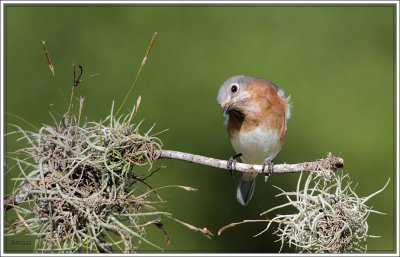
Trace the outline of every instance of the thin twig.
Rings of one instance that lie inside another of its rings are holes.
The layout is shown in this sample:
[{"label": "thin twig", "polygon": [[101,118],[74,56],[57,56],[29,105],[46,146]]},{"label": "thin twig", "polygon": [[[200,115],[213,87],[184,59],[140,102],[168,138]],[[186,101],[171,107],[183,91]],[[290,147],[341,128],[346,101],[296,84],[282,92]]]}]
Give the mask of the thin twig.
[{"label": "thin twig", "polygon": [[[325,170],[329,171],[333,171],[344,166],[344,160],[329,153],[328,153],[327,157],[313,162],[306,162],[294,164],[278,164],[273,166],[272,173],[280,174],[281,173],[290,173],[306,171],[310,172],[315,171]],[[190,162],[222,169],[228,170],[228,161],[187,153],[175,151],[167,150],[155,150],[156,159],[163,158],[175,159]],[[263,172],[263,165],[248,164],[242,163],[236,163],[233,168],[235,171],[251,173],[264,173],[269,171],[265,168]]]}]

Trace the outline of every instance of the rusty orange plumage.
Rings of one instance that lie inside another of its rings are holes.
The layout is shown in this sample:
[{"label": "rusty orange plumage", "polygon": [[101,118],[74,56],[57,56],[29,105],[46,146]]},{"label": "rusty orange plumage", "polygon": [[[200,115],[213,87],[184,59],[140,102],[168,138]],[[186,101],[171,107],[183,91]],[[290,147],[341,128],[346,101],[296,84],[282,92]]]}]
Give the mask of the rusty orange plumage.
[{"label": "rusty orange plumage", "polygon": [[[289,100],[286,98],[283,90],[269,81],[260,78],[247,76],[233,76],[225,81],[218,92],[218,101],[228,119],[227,124],[227,129],[230,140],[236,152],[241,154],[242,160],[247,163],[260,164],[270,161],[278,154],[284,142],[287,126],[287,121],[291,115]],[[239,180],[237,191],[237,198],[241,204],[246,205],[252,197],[254,190],[256,174],[252,174],[244,173]]]}]

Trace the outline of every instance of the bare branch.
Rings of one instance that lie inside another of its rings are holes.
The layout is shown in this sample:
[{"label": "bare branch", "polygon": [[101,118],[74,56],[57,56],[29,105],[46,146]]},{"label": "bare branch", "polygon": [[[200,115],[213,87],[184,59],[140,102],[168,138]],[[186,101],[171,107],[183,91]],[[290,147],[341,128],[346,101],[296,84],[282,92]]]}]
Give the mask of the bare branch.
[{"label": "bare branch", "polygon": [[[306,162],[294,164],[277,164],[273,166],[272,174],[273,173],[279,174],[284,173],[292,173],[306,171],[308,172],[325,170],[329,171],[333,171],[344,166],[344,160],[329,153],[328,153],[327,157],[313,162]],[[175,151],[167,150],[156,150],[155,152],[156,158],[165,158],[181,160],[222,169],[228,170],[228,161],[187,153]],[[263,165],[248,164],[242,163],[235,163],[237,164],[233,167],[235,171],[251,173],[264,173],[268,171],[263,171]]]},{"label": "bare branch", "polygon": [[[319,171],[333,171],[344,166],[344,160],[329,153],[328,153],[327,157],[313,162],[306,162],[294,164],[277,164],[273,166],[272,173],[273,174],[292,173],[306,171],[306,172]],[[183,152],[168,150],[154,150],[154,159],[166,158],[180,160],[213,167],[221,169],[228,170],[228,161]],[[4,199],[4,207],[6,210],[25,201],[29,195],[29,193],[33,188],[32,184],[26,182],[21,185],[16,194],[9,196]],[[233,167],[235,171],[252,173],[264,173],[268,172],[267,169],[263,172],[263,165],[248,164],[242,163],[235,163],[237,164]]]},{"label": "bare branch", "polygon": [[4,206],[5,210],[7,210],[14,207],[15,206],[20,204],[26,200],[29,195],[31,190],[33,190],[33,185],[27,181],[25,183],[21,184],[16,192],[16,194],[4,197]]}]

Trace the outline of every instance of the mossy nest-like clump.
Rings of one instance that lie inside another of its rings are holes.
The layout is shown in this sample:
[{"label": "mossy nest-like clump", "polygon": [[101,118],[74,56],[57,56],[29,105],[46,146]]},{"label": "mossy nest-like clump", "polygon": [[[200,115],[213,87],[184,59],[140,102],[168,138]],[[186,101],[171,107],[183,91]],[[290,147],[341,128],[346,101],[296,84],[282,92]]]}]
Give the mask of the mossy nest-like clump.
[{"label": "mossy nest-like clump", "polygon": [[275,210],[281,209],[285,207],[293,207],[297,211],[286,214],[278,214],[268,222],[267,228],[259,234],[267,230],[273,224],[279,224],[274,233],[279,237],[278,241],[281,241],[283,247],[285,242],[290,246],[295,246],[298,252],[313,253],[341,253],[366,252],[367,248],[367,239],[373,236],[368,233],[368,216],[372,213],[382,213],[374,210],[369,206],[366,203],[370,198],[384,190],[388,183],[380,190],[366,197],[360,197],[356,194],[354,185],[347,174],[332,172],[329,180],[317,173],[310,173],[305,181],[302,187],[301,184],[302,179],[300,174],[296,192],[287,192],[282,189],[277,187],[282,192],[276,196],[283,196],[289,201],[282,205],[272,208],[261,214],[263,216]]},{"label": "mossy nest-like clump", "polygon": [[[255,235],[255,237],[265,233],[268,229],[272,228],[274,234],[278,237],[277,242],[281,242],[281,251],[286,243],[289,247],[294,246],[297,252],[304,253],[346,253],[361,252],[363,253],[367,251],[367,239],[374,236],[369,234],[367,219],[371,213],[384,214],[373,209],[366,204],[367,201],[384,190],[388,184],[389,180],[383,188],[368,196],[364,197],[359,197],[355,191],[355,186],[350,179],[348,174],[339,173],[331,171],[329,175],[324,172],[319,171],[310,173],[304,183],[302,180],[302,172],[299,177],[296,191],[287,191],[275,186],[281,193],[277,194],[276,197],[283,197],[287,200],[286,203],[271,208],[259,215],[266,219],[254,220],[244,220],[240,222],[231,223],[221,228],[218,233],[219,235],[225,230],[240,224],[258,222],[267,223],[266,229]],[[267,215],[274,215],[274,218],[268,218]],[[283,213],[276,213],[279,211]]]},{"label": "mossy nest-like clump", "polygon": [[[26,140],[27,146],[10,155],[22,176],[16,180],[19,184],[7,204],[15,210],[18,218],[8,226],[6,233],[10,235],[25,231],[36,238],[35,250],[41,252],[133,252],[142,241],[160,248],[146,239],[146,228],[154,224],[165,233],[160,217],[172,217],[169,213],[160,210],[163,202],[156,192],[146,181],[157,169],[152,170],[153,160],[157,158],[157,150],[161,149],[162,143],[160,139],[151,134],[152,128],[143,134],[139,132],[140,124],[131,123],[136,112],[135,107],[131,113],[115,117],[112,110],[107,118],[99,122],[90,122],[80,126],[78,118],[71,116],[68,123],[65,118],[55,126],[43,125],[38,132],[26,131],[19,127],[9,134],[21,135],[19,140]],[[148,172],[137,173],[137,166],[149,166]],[[191,190],[188,186],[182,189]]]}]

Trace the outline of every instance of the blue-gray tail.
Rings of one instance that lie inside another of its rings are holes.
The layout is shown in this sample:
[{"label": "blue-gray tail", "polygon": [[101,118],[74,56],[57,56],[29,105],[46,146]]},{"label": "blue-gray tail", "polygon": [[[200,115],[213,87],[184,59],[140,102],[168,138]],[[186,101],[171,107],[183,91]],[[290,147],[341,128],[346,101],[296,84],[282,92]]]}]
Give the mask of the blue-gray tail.
[{"label": "blue-gray tail", "polygon": [[254,191],[256,179],[257,174],[245,173],[243,173],[240,178],[237,187],[237,198],[240,204],[245,205],[247,205],[251,198],[252,198]]}]

